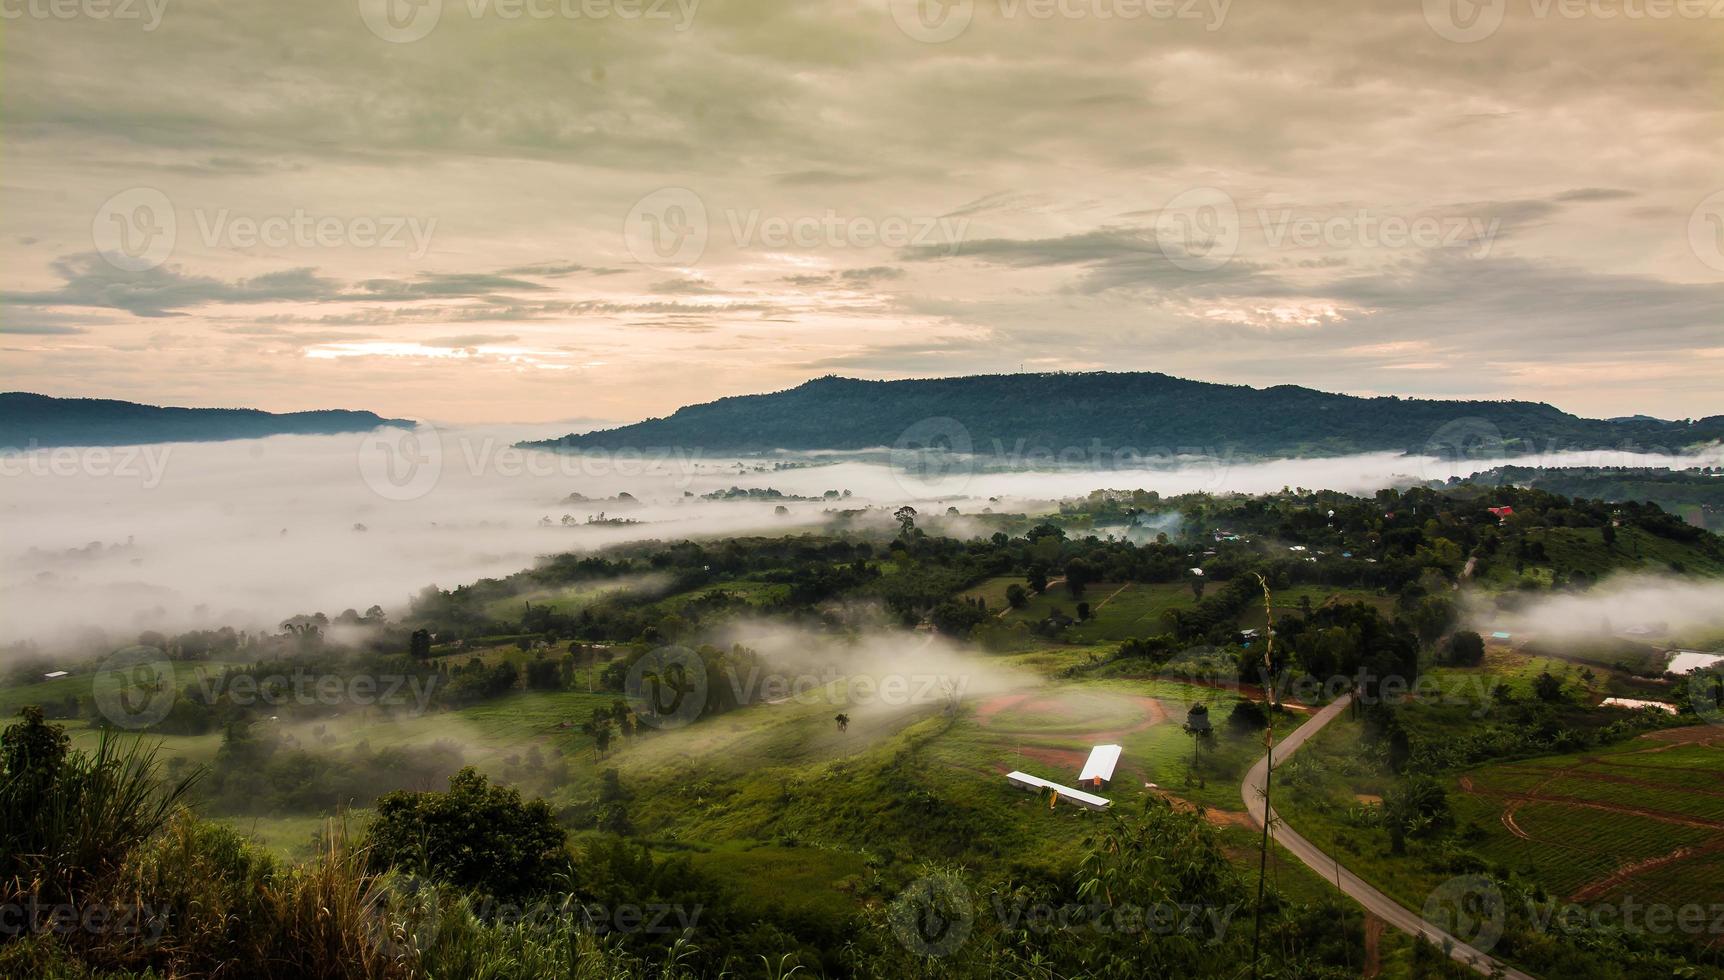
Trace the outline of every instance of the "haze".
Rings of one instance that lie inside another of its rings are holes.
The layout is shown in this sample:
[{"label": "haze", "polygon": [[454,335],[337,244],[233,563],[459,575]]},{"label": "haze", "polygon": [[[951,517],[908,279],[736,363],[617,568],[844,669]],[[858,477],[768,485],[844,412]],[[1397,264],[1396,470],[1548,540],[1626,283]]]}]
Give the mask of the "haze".
[{"label": "haze", "polygon": [[[1158,469],[987,471],[956,457],[927,474],[893,465],[884,453],[738,460],[557,455],[514,450],[511,442],[563,431],[554,427],[424,429],[413,435],[441,461],[415,470],[391,469],[401,433],[162,445],[114,451],[109,473],[53,472],[50,451],[7,456],[6,490],[0,522],[9,637],[96,647],[143,630],[225,625],[271,630],[288,616],[380,606],[402,612],[410,595],[433,583],[446,589],[527,568],[541,555],[643,539],[671,539],[821,527],[836,509],[877,508],[868,519],[886,528],[892,510],[907,502],[927,515],[1011,511],[1103,488],[1260,493],[1291,486],[1369,494],[1384,486],[1459,476],[1502,461],[1460,462],[1383,453],[1341,458],[1254,462],[1191,458]],[[1720,461],[1722,450],[1681,459],[1609,453],[1562,454],[1525,461],[1545,465],[1701,465]],[[820,498],[828,491],[851,492],[849,499],[707,501],[700,495],[733,487],[777,490],[785,496]],[[944,533],[974,533],[960,517]]]}]

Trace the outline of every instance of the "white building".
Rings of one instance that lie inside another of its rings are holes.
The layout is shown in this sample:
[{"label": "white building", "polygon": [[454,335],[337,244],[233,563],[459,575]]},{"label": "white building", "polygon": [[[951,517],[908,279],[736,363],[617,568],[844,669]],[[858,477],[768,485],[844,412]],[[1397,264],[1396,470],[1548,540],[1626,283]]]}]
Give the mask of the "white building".
[{"label": "white building", "polygon": [[1094,746],[1077,780],[1080,786],[1104,788],[1110,784],[1122,752],[1122,747],[1114,744],[1107,744]]},{"label": "white building", "polygon": [[1011,785],[1030,791],[1050,790],[1060,799],[1065,799],[1091,810],[1103,811],[1111,807],[1111,801],[1092,794],[1068,787],[1019,771],[1013,771],[1006,776]]}]

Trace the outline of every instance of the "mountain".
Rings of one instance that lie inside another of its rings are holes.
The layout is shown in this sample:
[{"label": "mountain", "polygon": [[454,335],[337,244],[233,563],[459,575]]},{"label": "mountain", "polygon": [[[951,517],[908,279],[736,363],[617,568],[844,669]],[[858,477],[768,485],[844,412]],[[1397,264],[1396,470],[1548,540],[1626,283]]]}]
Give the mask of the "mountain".
[{"label": "mountain", "polygon": [[1606,421],[1580,418],[1543,403],[1355,397],[1288,385],[1263,389],[1186,380],[1162,374],[1097,372],[990,375],[926,380],[870,381],[828,376],[776,393],[731,397],[683,408],[663,419],[521,445],[563,450],[680,449],[689,452],[744,452],[773,450],[851,450],[943,444],[982,453],[1135,451],[1141,454],[1331,455],[1386,450],[1490,456],[1552,449],[1651,448],[1671,450],[1724,438],[1724,415],[1689,423],[1641,419]]},{"label": "mountain", "polygon": [[118,400],[53,397],[24,392],[0,392],[0,449],[66,446],[88,446],[237,439],[286,434],[331,434],[366,431],[381,426],[413,426],[411,421],[384,418],[368,411],[326,410],[276,414],[252,409],[181,408],[152,406]]}]

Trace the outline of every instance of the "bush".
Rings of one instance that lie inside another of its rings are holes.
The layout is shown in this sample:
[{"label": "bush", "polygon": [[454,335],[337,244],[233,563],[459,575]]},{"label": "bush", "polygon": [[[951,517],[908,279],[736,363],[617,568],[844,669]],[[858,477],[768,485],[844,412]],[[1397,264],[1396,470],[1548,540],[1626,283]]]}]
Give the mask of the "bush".
[{"label": "bush", "polygon": [[1264,730],[1268,724],[1268,717],[1262,705],[1257,701],[1242,697],[1236,701],[1227,721],[1229,731],[1235,734],[1245,734]]},{"label": "bush", "polygon": [[1459,666],[1475,666],[1483,662],[1485,649],[1482,637],[1475,631],[1458,631],[1450,638],[1448,646],[1448,659],[1451,664]]},{"label": "bush", "polygon": [[122,750],[104,733],[95,752],[69,751],[62,726],[46,724],[39,708],[28,707],[22,710],[23,720],[0,733],[0,759],[6,768],[0,774],[0,902],[25,893],[52,902],[69,901],[85,884],[118,868],[130,852],[169,822],[196,775],[159,787],[155,750],[144,751],[136,740]]},{"label": "bush", "polygon": [[366,842],[374,871],[392,867],[500,899],[516,899],[545,893],[572,870],[565,848],[566,835],[545,800],[524,801],[518,791],[489,785],[485,776],[468,766],[451,778],[448,793],[391,793],[379,798]]}]

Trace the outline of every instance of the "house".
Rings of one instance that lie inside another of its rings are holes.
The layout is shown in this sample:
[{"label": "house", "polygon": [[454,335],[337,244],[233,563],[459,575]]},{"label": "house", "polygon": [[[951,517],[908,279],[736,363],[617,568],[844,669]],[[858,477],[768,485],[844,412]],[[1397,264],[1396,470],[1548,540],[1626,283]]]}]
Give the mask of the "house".
[{"label": "house", "polygon": [[1502,506],[1500,507],[1490,507],[1486,509],[1498,518],[1499,522],[1505,522],[1507,518],[1515,515],[1512,506]]},{"label": "house", "polygon": [[57,671],[48,672],[43,675],[45,680],[52,680],[67,676],[69,672],[62,670],[55,670]]},{"label": "house", "polygon": [[1111,806],[1111,801],[1079,790],[1068,787],[1019,771],[1014,771],[1007,774],[1008,783],[1021,789],[1038,792],[1046,789],[1053,793],[1056,802],[1060,799],[1064,799],[1090,810],[1105,811]]},{"label": "house", "polygon": [[1122,752],[1122,747],[1116,744],[1107,744],[1094,746],[1080,774],[1078,782],[1081,787],[1104,788],[1110,784]]}]

